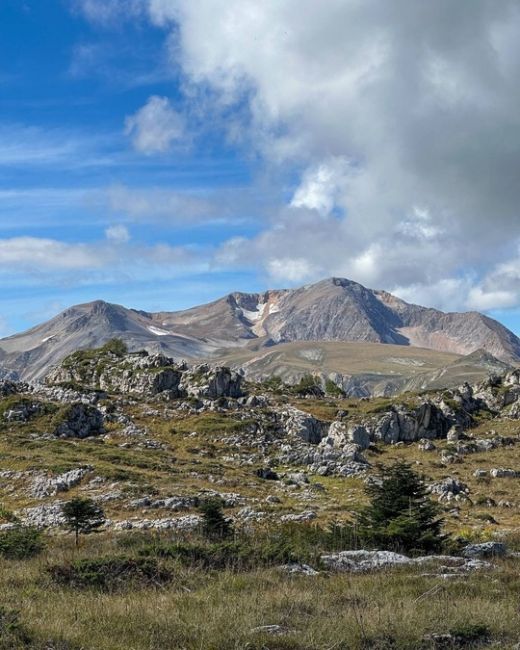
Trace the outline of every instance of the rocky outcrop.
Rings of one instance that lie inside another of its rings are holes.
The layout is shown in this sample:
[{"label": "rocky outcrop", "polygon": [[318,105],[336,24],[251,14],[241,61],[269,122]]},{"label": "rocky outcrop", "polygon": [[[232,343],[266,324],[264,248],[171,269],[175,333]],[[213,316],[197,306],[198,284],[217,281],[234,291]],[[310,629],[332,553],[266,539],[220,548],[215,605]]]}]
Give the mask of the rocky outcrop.
[{"label": "rocky outcrop", "polygon": [[366,428],[362,425],[354,424],[348,425],[339,421],[335,421],[330,426],[326,437],[321,442],[322,445],[328,445],[337,448],[342,448],[349,444],[353,444],[357,445],[362,449],[367,449],[370,445],[370,435]]},{"label": "rocky outcrop", "polygon": [[181,396],[178,389],[181,378],[183,366],[176,365],[173,360],[161,354],[149,355],[145,352],[120,356],[101,350],[84,353],[79,352],[65,359],[62,365],[51,370],[46,379],[47,385],[68,385],[86,387],[92,390],[99,390],[140,395],[152,396],[168,390],[174,397]]},{"label": "rocky outcrop", "polygon": [[507,553],[507,546],[503,542],[491,541],[477,544],[471,544],[465,547],[462,555],[466,558],[479,558],[504,557]]},{"label": "rocky outcrop", "polygon": [[369,466],[362,454],[359,446],[354,444],[347,444],[340,448],[335,448],[325,444],[314,445],[312,444],[290,442],[282,445],[282,449],[277,461],[281,464],[300,466],[307,466],[309,472],[322,476],[336,475],[341,476],[355,476],[365,473]]},{"label": "rocky outcrop", "polygon": [[143,351],[136,353],[119,356],[102,350],[79,352],[65,359],[62,365],[52,370],[45,379],[48,386],[69,387],[80,387],[112,393],[128,394],[149,398],[160,394],[171,399],[185,397],[215,400],[222,397],[238,398],[243,396],[242,385],[242,376],[226,367],[212,367],[206,364],[199,365],[189,369],[185,363],[176,363],[173,359],[160,354],[150,355]]},{"label": "rocky outcrop", "polygon": [[170,530],[186,532],[190,532],[196,530],[201,524],[202,520],[200,516],[196,515],[187,515],[175,518],[149,519],[138,519],[138,518],[119,521],[115,522],[109,521],[105,522],[105,527],[117,530]]},{"label": "rocky outcrop", "polygon": [[492,468],[489,473],[491,477],[496,478],[520,478],[520,471],[512,469],[504,468]]},{"label": "rocky outcrop", "polygon": [[104,433],[104,418],[102,412],[93,406],[80,403],[61,408],[56,415],[54,419],[54,435],[61,438],[84,438],[97,435]]},{"label": "rocky outcrop", "polygon": [[281,416],[287,435],[292,436],[296,436],[308,443],[316,444],[320,443],[327,429],[327,424],[315,418],[311,415],[294,407],[290,407],[281,413]]},{"label": "rocky outcrop", "polygon": [[41,403],[24,398],[19,401],[12,404],[9,408],[4,411],[3,416],[4,420],[11,422],[27,422],[32,418],[42,413],[44,409]]},{"label": "rocky outcrop", "polygon": [[61,526],[65,521],[63,514],[63,502],[56,501],[51,503],[23,509],[15,513],[26,526],[32,526],[38,528],[52,528]]},{"label": "rocky outcrop", "polygon": [[518,405],[520,397],[520,385],[518,381],[518,371],[514,370],[503,375],[492,374],[484,381],[474,386],[465,383],[458,388],[445,391],[439,403],[440,408],[458,424],[466,428],[471,422],[471,414],[483,410],[487,410],[493,413],[498,413],[509,407]]},{"label": "rocky outcrop", "polygon": [[330,571],[356,573],[363,573],[376,570],[381,570],[393,567],[409,566],[440,565],[438,569],[442,576],[484,569],[492,568],[491,564],[471,556],[460,557],[441,555],[424,556],[412,558],[404,555],[389,551],[353,550],[355,551],[342,551],[337,553],[320,556],[320,563]]},{"label": "rocky outcrop", "polygon": [[438,496],[438,501],[450,501],[454,500],[459,501],[463,501],[468,499],[469,489],[466,485],[456,478],[452,477],[449,477],[441,481],[430,486],[429,489],[430,493]]},{"label": "rocky outcrop", "polygon": [[93,467],[83,467],[74,469],[54,477],[42,476],[37,476],[33,481],[30,492],[33,497],[41,499],[51,496],[55,496],[58,492],[66,492],[79,484],[88,473],[92,471]]},{"label": "rocky outcrop", "polygon": [[242,376],[226,367],[211,367],[206,364],[201,364],[183,373],[180,387],[180,391],[187,396],[200,398],[213,399],[217,399],[221,397],[239,398],[243,395],[242,386]]},{"label": "rocky outcrop", "polygon": [[452,425],[451,419],[443,413],[441,409],[431,402],[425,402],[413,410],[404,407],[396,406],[381,416],[372,418],[364,423],[372,440],[388,443],[407,442],[413,442],[422,439],[444,438]]}]

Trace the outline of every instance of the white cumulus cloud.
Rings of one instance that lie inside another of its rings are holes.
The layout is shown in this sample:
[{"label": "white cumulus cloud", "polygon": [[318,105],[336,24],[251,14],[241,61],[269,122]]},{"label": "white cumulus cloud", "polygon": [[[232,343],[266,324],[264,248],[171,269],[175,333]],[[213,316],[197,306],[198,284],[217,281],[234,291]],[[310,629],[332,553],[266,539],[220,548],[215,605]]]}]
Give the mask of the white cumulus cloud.
[{"label": "white cumulus cloud", "polygon": [[133,115],[127,117],[125,121],[125,133],[131,137],[134,148],[138,151],[147,155],[168,152],[174,143],[182,140],[184,133],[184,119],[171,105],[167,97],[151,96],[145,105]]},{"label": "white cumulus cloud", "polygon": [[[266,166],[301,173],[289,200],[292,208],[291,220],[285,213],[251,238],[233,239],[221,249],[217,258],[238,267],[255,267],[288,282],[307,275],[347,275],[358,281],[423,297],[424,301],[462,308],[477,304],[484,309],[520,302],[519,277],[493,271],[505,260],[514,259],[520,235],[520,125],[517,113],[520,102],[520,7],[515,0],[440,0],[433,2],[372,0],[286,1],[226,0],[149,0],[149,15],[155,23],[171,30],[175,63],[184,72],[186,87],[194,89],[187,97],[214,96],[214,113],[235,107],[229,133],[235,142],[263,157]],[[272,260],[298,260],[298,265],[279,263]],[[507,289],[491,286],[507,279]]]}]

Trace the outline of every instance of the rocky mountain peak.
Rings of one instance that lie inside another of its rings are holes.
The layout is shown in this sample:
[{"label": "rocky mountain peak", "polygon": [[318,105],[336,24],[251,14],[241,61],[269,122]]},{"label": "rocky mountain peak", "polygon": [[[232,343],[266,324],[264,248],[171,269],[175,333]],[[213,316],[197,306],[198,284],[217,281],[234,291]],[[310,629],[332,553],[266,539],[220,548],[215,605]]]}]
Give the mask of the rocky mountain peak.
[{"label": "rocky mountain peak", "polygon": [[331,342],[352,342],[419,347],[450,354],[467,355],[480,349],[505,362],[516,362],[520,357],[520,339],[493,319],[474,312],[464,313],[444,313],[438,310],[409,304],[385,291],[375,291],[349,279],[333,277],[295,289],[271,290],[258,293],[235,292],[213,302],[181,311],[151,313],[129,309],[100,300],[71,307],[53,319],[24,333],[0,340],[0,375],[35,379],[44,375],[47,368],[77,349],[98,346],[115,337],[123,338],[130,350],[144,348],[152,352],[162,352],[178,359],[206,360],[222,355],[222,351],[245,348],[254,342],[257,348],[300,341]]}]

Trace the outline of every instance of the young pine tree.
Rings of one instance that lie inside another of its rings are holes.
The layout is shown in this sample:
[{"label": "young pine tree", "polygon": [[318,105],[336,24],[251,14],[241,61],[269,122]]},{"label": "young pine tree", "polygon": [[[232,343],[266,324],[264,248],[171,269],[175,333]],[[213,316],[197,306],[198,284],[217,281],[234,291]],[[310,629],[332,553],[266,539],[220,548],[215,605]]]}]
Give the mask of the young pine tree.
[{"label": "young pine tree", "polygon": [[75,543],[78,547],[80,533],[87,534],[100,527],[105,522],[104,510],[91,499],[78,497],[67,502],[63,505],[62,510],[65,520],[65,524],[68,529],[75,533]]},{"label": "young pine tree", "polygon": [[199,509],[202,514],[202,531],[205,537],[211,540],[219,540],[228,538],[233,535],[233,528],[229,519],[224,516],[222,502],[218,499],[210,499],[200,504]]},{"label": "young pine tree", "polygon": [[356,521],[358,534],[362,542],[380,549],[399,551],[433,552],[439,550],[446,538],[441,532],[443,522],[439,515],[439,506],[430,499],[424,480],[407,463],[399,462],[382,470],[378,480],[370,482],[365,489],[371,503],[359,513]]}]

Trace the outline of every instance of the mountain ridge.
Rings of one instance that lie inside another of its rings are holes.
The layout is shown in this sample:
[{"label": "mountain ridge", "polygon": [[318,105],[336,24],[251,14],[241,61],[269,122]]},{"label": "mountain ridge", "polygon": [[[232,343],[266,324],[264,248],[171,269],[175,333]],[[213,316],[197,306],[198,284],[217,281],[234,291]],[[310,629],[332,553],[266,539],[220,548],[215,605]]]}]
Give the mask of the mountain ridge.
[{"label": "mountain ridge", "polygon": [[146,312],[99,300],[72,306],[46,322],[0,340],[0,371],[2,376],[39,380],[50,367],[75,350],[103,345],[109,338],[122,338],[132,350],[144,348],[151,352],[162,352],[174,357],[190,360],[217,360],[230,350],[243,348],[258,349],[304,341],[347,343],[384,344],[425,349],[464,356],[481,349],[503,362],[511,364],[520,361],[520,339],[498,322],[479,312],[443,312],[436,309],[410,304],[386,291],[369,289],[354,281],[342,278],[330,278],[295,289],[275,289],[255,293],[233,292],[209,303],[178,311]]}]

